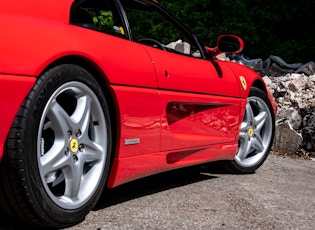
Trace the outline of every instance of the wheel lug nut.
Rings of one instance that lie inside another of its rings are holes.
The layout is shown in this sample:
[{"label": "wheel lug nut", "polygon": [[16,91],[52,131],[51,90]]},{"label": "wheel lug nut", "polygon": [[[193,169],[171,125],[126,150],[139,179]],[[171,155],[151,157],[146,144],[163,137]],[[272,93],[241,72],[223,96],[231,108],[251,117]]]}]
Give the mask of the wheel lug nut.
[{"label": "wheel lug nut", "polygon": [[77,138],[81,136],[81,131],[79,129],[76,133],[76,136]]},{"label": "wheel lug nut", "polygon": [[82,152],[84,151],[84,144],[80,144],[79,147],[79,151]]},{"label": "wheel lug nut", "polygon": [[65,155],[67,155],[68,156],[70,152],[70,150],[68,146],[65,151]]},{"label": "wheel lug nut", "polygon": [[72,157],[75,163],[78,161],[78,157],[75,155],[72,156]]},{"label": "wheel lug nut", "polygon": [[67,132],[69,139],[70,139],[72,135],[72,132],[70,131]]}]

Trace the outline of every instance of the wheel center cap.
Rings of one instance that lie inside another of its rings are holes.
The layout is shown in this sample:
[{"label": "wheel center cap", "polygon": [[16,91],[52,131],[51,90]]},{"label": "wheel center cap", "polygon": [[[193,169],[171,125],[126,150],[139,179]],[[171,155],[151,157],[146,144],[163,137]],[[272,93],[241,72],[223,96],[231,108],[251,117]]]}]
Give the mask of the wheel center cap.
[{"label": "wheel center cap", "polygon": [[252,137],[254,133],[254,129],[253,128],[249,128],[247,132],[249,137]]},{"label": "wheel center cap", "polygon": [[74,153],[78,151],[79,143],[78,145],[78,140],[74,138],[72,140],[71,138],[70,145],[70,149],[72,153]]}]

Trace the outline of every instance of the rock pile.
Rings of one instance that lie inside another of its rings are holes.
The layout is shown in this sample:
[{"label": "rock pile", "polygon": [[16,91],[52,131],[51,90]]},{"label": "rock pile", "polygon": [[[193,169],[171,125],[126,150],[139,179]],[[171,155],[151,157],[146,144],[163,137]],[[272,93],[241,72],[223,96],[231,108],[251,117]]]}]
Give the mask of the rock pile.
[{"label": "rock pile", "polygon": [[279,57],[272,55],[264,61],[260,58],[255,59],[251,59],[241,54],[226,55],[219,57],[221,59],[240,63],[249,67],[261,75],[272,93],[278,105],[278,112],[276,120],[276,129],[273,150],[283,155],[302,156],[308,159],[315,160],[315,63],[311,61],[305,64],[299,63],[289,64]]},{"label": "rock pile", "polygon": [[273,150],[281,153],[290,155],[295,154],[309,158],[315,158],[315,79],[315,75],[308,76],[304,74],[291,73],[281,76],[264,76],[264,80],[278,103],[279,110],[277,115],[275,141],[274,141]]}]

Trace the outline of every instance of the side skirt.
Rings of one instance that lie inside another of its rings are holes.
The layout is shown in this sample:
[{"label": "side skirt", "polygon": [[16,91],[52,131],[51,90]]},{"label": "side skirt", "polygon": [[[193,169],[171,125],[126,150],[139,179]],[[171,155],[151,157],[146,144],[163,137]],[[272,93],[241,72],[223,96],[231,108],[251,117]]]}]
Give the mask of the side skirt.
[{"label": "side skirt", "polygon": [[149,154],[140,155],[122,158],[115,158],[112,167],[107,185],[108,188],[112,188],[125,183],[148,176],[159,173],[171,170],[188,166],[196,165],[208,162],[220,160],[233,160],[235,156],[238,146],[238,142],[230,142],[232,143],[219,144],[215,145],[189,149],[182,149],[170,152],[160,152]]}]

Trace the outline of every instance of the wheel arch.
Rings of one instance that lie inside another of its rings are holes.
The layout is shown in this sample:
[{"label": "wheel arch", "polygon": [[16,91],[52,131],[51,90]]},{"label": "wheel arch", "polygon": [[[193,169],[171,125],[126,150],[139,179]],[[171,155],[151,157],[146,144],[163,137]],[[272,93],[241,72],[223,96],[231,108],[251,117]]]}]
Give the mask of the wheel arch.
[{"label": "wheel arch", "polygon": [[116,152],[118,138],[119,128],[118,121],[117,117],[119,116],[118,108],[118,104],[114,95],[109,86],[109,82],[107,78],[105,73],[103,72],[99,66],[92,61],[86,58],[79,56],[72,55],[70,56],[65,56],[58,59],[46,66],[43,70],[40,75],[52,68],[59,65],[66,64],[74,64],[79,66],[85,69],[92,74],[92,75],[98,83],[106,99],[108,105],[110,118],[111,122],[112,140],[112,150],[111,161],[112,161]]},{"label": "wheel arch", "polygon": [[261,90],[266,94],[268,94],[268,91],[265,84],[263,84],[265,83],[261,81],[263,80],[257,79],[253,82],[252,87],[255,87]]}]

